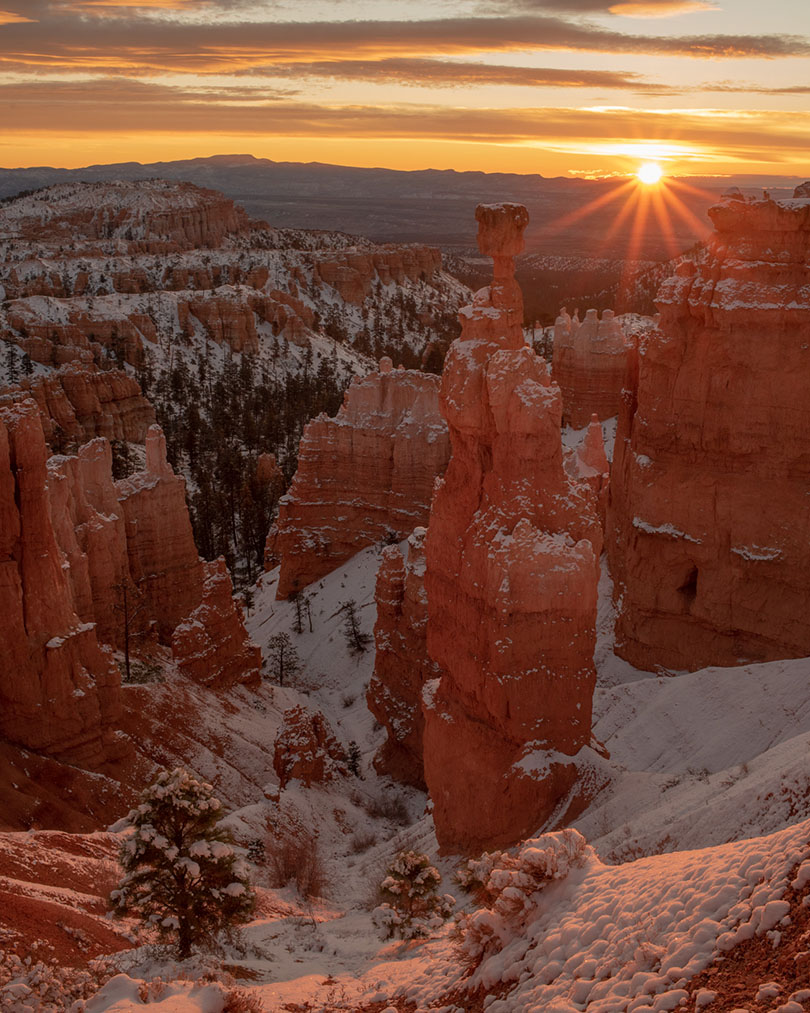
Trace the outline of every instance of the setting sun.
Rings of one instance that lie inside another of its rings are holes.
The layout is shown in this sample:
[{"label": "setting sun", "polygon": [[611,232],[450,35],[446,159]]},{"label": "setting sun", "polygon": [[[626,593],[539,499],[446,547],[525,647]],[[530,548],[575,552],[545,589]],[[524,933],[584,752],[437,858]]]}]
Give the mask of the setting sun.
[{"label": "setting sun", "polygon": [[658,183],[662,179],[663,171],[657,163],[644,163],[638,169],[636,175],[641,182],[647,185],[653,185]]}]

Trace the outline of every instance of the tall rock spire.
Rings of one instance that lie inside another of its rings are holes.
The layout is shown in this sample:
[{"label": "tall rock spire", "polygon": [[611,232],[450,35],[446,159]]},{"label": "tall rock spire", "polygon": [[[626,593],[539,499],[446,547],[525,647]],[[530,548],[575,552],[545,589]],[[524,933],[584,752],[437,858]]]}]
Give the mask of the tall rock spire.
[{"label": "tall rock spire", "polygon": [[560,435],[561,398],[544,362],[522,340],[522,298],[514,274],[514,257],[521,251],[528,214],[520,204],[479,206],[479,248],[494,259],[494,281],[461,311],[462,336],[451,346],[442,380],[440,405],[449,428],[452,454],[445,477],[438,482],[432,505],[426,545],[426,586],[428,598],[428,651],[442,675],[424,686],[424,765],[439,843],[447,850],[468,851],[512,843],[540,827],[572,792],[590,735],[598,564],[602,536],[590,488],[565,475]]}]

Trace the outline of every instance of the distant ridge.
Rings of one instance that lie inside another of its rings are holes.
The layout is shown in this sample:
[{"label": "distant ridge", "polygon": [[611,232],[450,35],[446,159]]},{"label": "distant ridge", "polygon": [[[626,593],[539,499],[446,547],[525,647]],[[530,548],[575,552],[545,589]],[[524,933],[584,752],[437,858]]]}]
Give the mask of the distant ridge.
[{"label": "distant ridge", "polygon": [[[569,256],[626,256],[630,222],[605,245],[620,204],[612,203],[577,221],[576,227],[564,227],[566,218],[617,185],[617,181],[445,169],[405,170],[343,166],[317,162],[279,162],[240,153],[150,163],[126,162],[67,169],[45,166],[0,170],[0,198],[62,182],[161,178],[187,181],[221,191],[241,204],[249,214],[281,227],[333,230],[364,235],[376,241],[425,242],[464,250],[475,246],[473,208],[482,201],[515,200],[527,205],[532,220],[526,235],[528,252]],[[706,193],[683,197],[690,210],[703,222],[707,207],[731,184],[756,193],[766,186],[774,196],[788,196],[800,178],[742,176],[689,179]],[[652,221],[635,256],[654,260],[671,255],[673,244],[662,237],[658,224]],[[680,250],[691,246],[700,235],[679,217],[672,222],[674,243]]]}]

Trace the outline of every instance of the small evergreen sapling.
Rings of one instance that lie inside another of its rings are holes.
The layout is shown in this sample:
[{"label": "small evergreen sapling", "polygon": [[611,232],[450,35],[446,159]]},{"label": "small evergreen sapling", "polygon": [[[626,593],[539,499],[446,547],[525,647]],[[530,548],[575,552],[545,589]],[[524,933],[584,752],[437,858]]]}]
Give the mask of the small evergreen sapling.
[{"label": "small evergreen sapling", "polygon": [[456,900],[448,894],[438,896],[437,888],[441,881],[441,874],[431,864],[427,855],[410,851],[401,851],[387,869],[387,875],[380,885],[380,892],[386,901],[375,909],[372,916],[376,925],[385,930],[387,938],[397,935],[404,939],[427,936],[432,929],[436,929],[449,917]]},{"label": "small evergreen sapling", "polygon": [[110,895],[111,908],[116,916],[134,915],[155,931],[161,941],[176,941],[179,960],[188,957],[193,945],[211,944],[219,930],[227,931],[249,920],[255,904],[255,897],[248,881],[246,863],[236,857],[223,828],[217,825],[223,815],[221,803],[213,796],[211,785],[197,780],[186,770],[179,768],[171,772],[163,771],[155,783],[145,790],[138,805],[126,817],[133,831],[122,845],[119,858],[125,874],[119,885]]}]

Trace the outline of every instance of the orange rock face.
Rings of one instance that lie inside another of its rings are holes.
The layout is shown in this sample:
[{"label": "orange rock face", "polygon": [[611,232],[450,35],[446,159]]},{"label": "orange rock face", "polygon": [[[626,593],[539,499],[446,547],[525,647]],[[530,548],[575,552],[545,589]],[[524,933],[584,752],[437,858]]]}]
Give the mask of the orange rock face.
[{"label": "orange rock face", "polygon": [[262,657],[260,649],[249,640],[234,601],[232,583],[223,557],[204,565],[205,575],[202,603],[174,630],[172,638],[172,652],[181,672],[197,682],[215,689],[227,689],[240,682],[254,686],[259,684]]},{"label": "orange rock face", "polygon": [[47,450],[36,404],[30,400],[0,409],[0,735],[8,741],[80,765],[96,767],[115,757],[119,749],[112,732],[120,710],[120,678],[112,657],[100,647],[93,624],[83,623],[74,609],[70,583],[57,542],[49,508],[46,459]]},{"label": "orange rock face", "polygon": [[424,789],[422,691],[426,682],[439,676],[442,672],[428,656],[426,639],[427,601],[424,585],[424,539],[427,531],[419,526],[408,541],[407,562],[397,546],[388,546],[383,551],[375,591],[377,618],[374,631],[376,652],[374,673],[368,687],[366,699],[371,712],[387,730],[387,739],[374,761],[375,769],[399,781]]},{"label": "orange rock face", "polygon": [[347,773],[345,752],[336,739],[326,718],[320,712],[312,713],[300,705],[284,712],[282,729],[275,743],[273,764],[283,789],[293,779],[299,780],[308,787],[315,783],[320,784]]},{"label": "orange rock face", "polygon": [[810,316],[808,256],[810,249],[810,199],[801,198],[786,201],[727,199],[708,211],[716,230],[697,263],[686,262],[659,290],[660,325],[640,343],[635,388],[626,395],[616,440],[607,541],[618,601],[617,648],[638,667],[687,669],[805,655],[810,652],[810,563],[807,435],[810,430]]},{"label": "orange rock face", "polygon": [[162,642],[169,643],[175,627],[199,605],[203,598],[204,566],[197,553],[185,499],[185,481],[174,474],[166,458],[165,438],[159,427],[153,425],[146,436],[146,469],[116,483],[117,490],[126,526],[126,536],[130,572],[146,602],[149,614],[155,617],[159,637]]},{"label": "orange rock face", "polygon": [[463,334],[451,347],[442,379],[441,406],[450,431],[452,457],[434,496],[426,541],[427,641],[430,656],[441,667],[441,677],[424,686],[424,770],[433,803],[437,838],[444,850],[475,851],[525,838],[551,815],[577,782],[577,752],[589,743],[598,568],[602,536],[590,488],[570,480],[564,471],[560,432],[562,401],[544,362],[523,342],[521,295],[513,276],[513,258],[520,250],[528,217],[522,205],[479,206],[479,248],[493,257],[495,272],[492,286],[477,293],[473,305],[461,311]]},{"label": "orange rock face", "polygon": [[449,453],[447,430],[438,408],[438,377],[416,371],[392,370],[390,358],[381,360],[379,372],[352,383],[336,418],[321,415],[306,426],[299,448],[298,469],[287,494],[280,501],[278,519],[269,536],[267,558],[282,560],[277,596],[282,599],[329,572],[363,548],[389,535],[400,539],[427,520],[435,477],[443,472]]},{"label": "orange rock face", "polygon": [[370,294],[372,285],[376,279],[387,285],[392,281],[400,283],[406,278],[415,281],[420,278],[429,279],[441,266],[441,252],[436,248],[416,245],[404,246],[389,244],[372,253],[352,252],[322,256],[318,258],[316,267],[319,278],[337,291],[346,302],[358,305]]},{"label": "orange rock face", "polygon": [[100,371],[67,365],[50,375],[24,380],[20,384],[5,389],[0,397],[0,403],[27,397],[33,398],[39,408],[46,441],[51,445],[66,440],[82,443],[98,436],[138,443],[144,443],[148,427],[155,422],[154,409],[143,395],[136,380],[120,370]]},{"label": "orange rock face", "polygon": [[563,400],[563,422],[577,428],[587,425],[593,413],[601,420],[617,416],[627,365],[627,360],[632,344],[611,310],[605,310],[600,321],[596,309],[588,310],[583,321],[573,318],[563,309],[554,326],[553,361],[552,369],[554,378],[560,387]]}]

